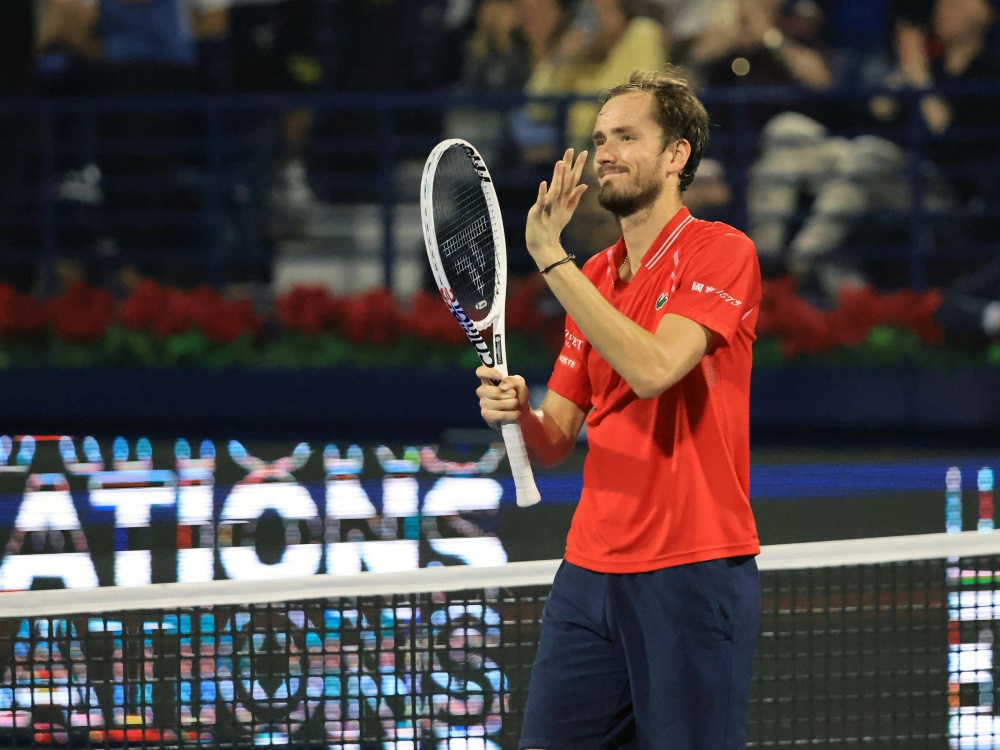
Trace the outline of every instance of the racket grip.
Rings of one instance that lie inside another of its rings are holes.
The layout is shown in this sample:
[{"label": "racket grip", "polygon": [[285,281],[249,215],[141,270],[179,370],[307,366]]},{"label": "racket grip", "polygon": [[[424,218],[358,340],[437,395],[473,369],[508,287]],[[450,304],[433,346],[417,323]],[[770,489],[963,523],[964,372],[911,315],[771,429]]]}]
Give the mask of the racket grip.
[{"label": "racket grip", "polygon": [[532,470],[521,430],[517,424],[504,424],[501,429],[515,485],[517,506],[526,507],[536,504],[540,501],[540,494],[535,483]]}]

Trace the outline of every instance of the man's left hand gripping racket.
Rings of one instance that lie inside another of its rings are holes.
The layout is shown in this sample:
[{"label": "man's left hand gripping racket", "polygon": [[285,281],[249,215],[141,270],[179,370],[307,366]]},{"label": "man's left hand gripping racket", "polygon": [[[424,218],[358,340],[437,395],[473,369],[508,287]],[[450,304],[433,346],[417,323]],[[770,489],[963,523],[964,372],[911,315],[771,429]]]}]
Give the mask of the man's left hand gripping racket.
[{"label": "man's left hand gripping racket", "polygon": [[[464,330],[484,364],[507,374],[505,342],[506,248],[502,219],[493,183],[483,159],[472,145],[462,139],[448,139],[437,145],[426,160],[422,176],[420,198],[425,244],[434,278],[449,310]],[[517,424],[506,424],[501,429],[515,483],[517,502],[521,507],[536,504],[540,500],[520,428]],[[481,332],[492,325],[493,351],[481,336]]]}]

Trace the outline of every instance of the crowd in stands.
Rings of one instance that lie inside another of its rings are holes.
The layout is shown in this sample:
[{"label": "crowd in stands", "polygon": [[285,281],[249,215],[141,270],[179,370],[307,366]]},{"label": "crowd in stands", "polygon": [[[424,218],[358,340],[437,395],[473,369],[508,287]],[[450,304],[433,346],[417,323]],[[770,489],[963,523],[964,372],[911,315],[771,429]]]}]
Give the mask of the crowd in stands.
[{"label": "crowd in stands", "polygon": [[[857,250],[893,233],[910,243],[984,244],[996,241],[1000,203],[1000,95],[961,91],[962,85],[1000,81],[999,4],[994,0],[3,0],[0,23],[11,43],[0,46],[0,94],[60,95],[170,94],[180,92],[451,91],[511,102],[508,108],[466,103],[412,121],[415,132],[466,137],[508,172],[534,176],[565,146],[587,147],[599,92],[622,80],[631,69],[677,65],[704,91],[714,125],[709,149],[686,201],[696,214],[738,222],[755,240],[765,273],[790,276],[815,295],[833,299],[841,289],[872,283],[897,287],[911,282]],[[311,174],[309,142],[318,127],[327,135],[367,135],[376,124],[363,116],[321,122],[306,105],[290,105],[275,114],[268,147],[270,231],[276,236],[303,231],[322,200]],[[924,284],[950,287],[941,314],[949,326],[996,334],[1000,321],[1000,271],[983,255],[957,263],[943,253]],[[102,177],[177,168],[153,154],[101,161],[82,151],[73,163],[62,164],[58,191],[67,200],[128,205],[129,195],[108,196]],[[199,127],[181,114],[123,114],[104,123],[110,136],[167,136]],[[616,230],[588,195],[569,238],[585,253],[613,240]],[[783,95],[748,94],[739,108],[717,92],[749,91],[785,86]],[[839,97],[837,92],[869,89],[873,95]],[[915,224],[914,213],[924,212],[933,220]],[[0,165],[0,180],[13,177]]]}]

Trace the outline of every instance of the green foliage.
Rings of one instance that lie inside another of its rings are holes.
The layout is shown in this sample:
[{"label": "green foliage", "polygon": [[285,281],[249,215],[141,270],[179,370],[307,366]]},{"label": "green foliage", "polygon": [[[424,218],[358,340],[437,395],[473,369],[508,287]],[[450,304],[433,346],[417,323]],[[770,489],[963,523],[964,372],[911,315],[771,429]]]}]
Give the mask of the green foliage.
[{"label": "green foliage", "polygon": [[[293,369],[333,367],[423,369],[458,367],[469,370],[479,365],[478,357],[435,293],[418,292],[406,307],[385,290],[374,290],[356,297],[340,298],[321,287],[300,287],[277,298],[262,318],[246,300],[229,300],[207,286],[185,292],[146,280],[126,299],[116,305],[105,291],[79,282],[60,297],[43,302],[0,283],[0,368],[170,367],[219,368],[234,366]],[[940,296],[930,291],[920,296],[908,290],[884,295],[865,288],[843,296],[835,308],[822,311],[800,297],[788,279],[766,281],[754,349],[755,369],[774,369],[798,362],[850,367],[891,367],[905,365],[939,368],[1000,366],[1000,342],[976,347],[949,342],[933,321]],[[508,319],[507,356],[516,371],[551,369],[562,340],[564,316],[552,305],[545,305],[544,287],[534,278],[512,284]]]},{"label": "green foliage", "polygon": [[[56,338],[0,342],[0,369],[27,367],[81,368],[86,367],[194,367],[217,368],[232,366],[297,369],[351,366],[359,369],[392,367],[441,369],[455,366],[470,370],[478,366],[480,360],[469,344],[437,344],[404,334],[392,344],[355,343],[338,334],[284,332],[269,339],[245,333],[226,343],[213,342],[199,330],[165,336],[129,329],[114,323],[102,338],[92,342],[69,342]],[[890,326],[876,326],[857,347],[841,346],[822,353],[787,355],[779,338],[761,336],[754,345],[754,368],[759,369],[781,368],[792,362],[809,362],[854,367],[879,367],[909,364],[942,369],[973,366],[1000,367],[1000,342],[977,350],[951,345],[927,346],[915,332]],[[518,369],[550,368],[556,354],[539,338],[514,333],[508,337],[507,352],[509,361]]]}]

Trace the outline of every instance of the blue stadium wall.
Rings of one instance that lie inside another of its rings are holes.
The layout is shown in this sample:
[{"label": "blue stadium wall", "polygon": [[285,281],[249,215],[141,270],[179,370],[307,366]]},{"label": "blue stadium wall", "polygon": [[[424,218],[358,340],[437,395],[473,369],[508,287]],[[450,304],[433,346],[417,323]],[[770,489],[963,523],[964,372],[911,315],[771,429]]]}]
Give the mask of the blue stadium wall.
[{"label": "blue stadium wall", "polygon": [[[307,370],[249,369],[86,369],[0,370],[0,431],[7,433],[137,434],[170,435],[180,430],[224,437],[232,434],[298,438],[310,435],[323,439],[436,440],[448,429],[480,429],[474,374],[457,368],[430,370],[332,368]],[[900,441],[925,436],[988,441],[1000,433],[1000,368],[976,368],[945,370],[906,366],[874,368],[792,364],[776,369],[761,369],[753,375],[751,427],[761,436],[792,444],[811,435],[871,436],[886,435]],[[529,384],[545,383],[547,371],[525,372]]]}]

